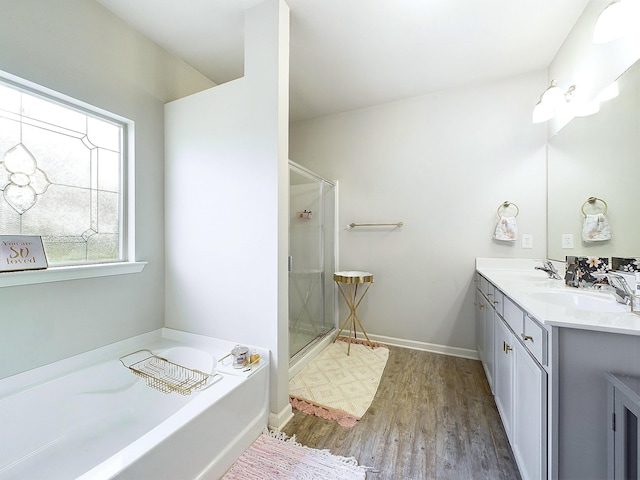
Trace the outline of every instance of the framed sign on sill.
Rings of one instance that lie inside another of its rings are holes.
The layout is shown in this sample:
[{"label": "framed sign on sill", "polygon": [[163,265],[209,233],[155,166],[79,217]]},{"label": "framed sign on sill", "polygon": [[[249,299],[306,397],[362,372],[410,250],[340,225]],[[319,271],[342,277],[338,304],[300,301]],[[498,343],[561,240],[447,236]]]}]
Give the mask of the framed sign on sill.
[{"label": "framed sign on sill", "polygon": [[41,237],[32,235],[0,235],[0,272],[4,272],[28,270],[35,270],[46,269],[48,265]]}]

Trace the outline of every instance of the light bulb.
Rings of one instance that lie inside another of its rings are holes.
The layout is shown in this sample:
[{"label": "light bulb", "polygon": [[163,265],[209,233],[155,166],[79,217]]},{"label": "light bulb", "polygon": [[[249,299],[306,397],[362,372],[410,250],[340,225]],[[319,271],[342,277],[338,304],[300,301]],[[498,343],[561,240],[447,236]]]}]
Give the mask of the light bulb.
[{"label": "light bulb", "polygon": [[540,101],[535,106],[533,110],[532,119],[533,123],[542,123],[550,119],[554,116],[555,112],[553,108],[546,104]]},{"label": "light bulb", "polygon": [[593,39],[593,43],[600,44],[608,43],[621,37],[629,31],[635,11],[630,0],[613,0],[603,11],[598,18],[594,30]]},{"label": "light bulb", "polygon": [[555,81],[552,81],[551,85],[542,95],[541,99],[541,103],[545,104],[554,109],[565,102],[564,93],[560,87],[558,87]]}]

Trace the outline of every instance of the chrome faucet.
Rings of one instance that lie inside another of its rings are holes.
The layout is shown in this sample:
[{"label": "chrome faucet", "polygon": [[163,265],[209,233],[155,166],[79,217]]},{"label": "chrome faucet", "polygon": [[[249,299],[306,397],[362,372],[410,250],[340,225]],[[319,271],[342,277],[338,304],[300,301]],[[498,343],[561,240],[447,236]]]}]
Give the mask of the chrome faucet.
[{"label": "chrome faucet", "polygon": [[545,260],[542,262],[544,266],[536,266],[535,269],[543,271],[547,273],[550,279],[562,279],[557,270],[554,266],[552,262],[549,260]]},{"label": "chrome faucet", "polygon": [[611,291],[617,302],[628,305],[630,304],[633,293],[625,278],[621,275],[608,272],[610,273],[593,273],[592,275],[597,278],[606,278],[608,281],[608,285],[601,285],[599,289]]}]

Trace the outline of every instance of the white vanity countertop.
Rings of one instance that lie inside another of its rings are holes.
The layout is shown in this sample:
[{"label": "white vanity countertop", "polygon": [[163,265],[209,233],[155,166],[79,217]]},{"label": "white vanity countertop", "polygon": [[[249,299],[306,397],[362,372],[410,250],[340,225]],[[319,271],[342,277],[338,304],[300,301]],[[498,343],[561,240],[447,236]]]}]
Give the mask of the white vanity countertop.
[{"label": "white vanity countertop", "polygon": [[[476,269],[480,273],[534,318],[544,325],[573,328],[631,335],[640,335],[640,316],[630,312],[630,307],[626,307],[627,312],[600,312],[592,311],[554,304],[535,298],[543,292],[563,291],[581,293],[607,299],[613,299],[613,295],[609,293],[601,293],[593,290],[581,289],[566,286],[563,280],[555,280],[549,279],[546,273],[533,267],[542,265],[541,260],[525,259],[476,258]],[[564,265],[560,262],[553,262],[563,277]]]}]

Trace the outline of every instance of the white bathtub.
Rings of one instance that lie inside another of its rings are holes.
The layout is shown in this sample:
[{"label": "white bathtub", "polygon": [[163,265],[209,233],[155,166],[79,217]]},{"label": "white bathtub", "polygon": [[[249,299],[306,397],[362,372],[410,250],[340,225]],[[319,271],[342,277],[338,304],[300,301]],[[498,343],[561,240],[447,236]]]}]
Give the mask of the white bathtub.
[{"label": "white bathtub", "polygon": [[268,420],[268,351],[258,350],[262,358],[259,365],[250,372],[242,372],[229,367],[218,368],[220,376],[207,382],[208,387],[188,395],[173,393],[165,394],[146,386],[145,380],[132,374],[118,359],[123,355],[146,348],[177,363],[194,363],[187,367],[203,370],[210,367],[234,347],[232,343],[169,329],[155,331],[1,380],[0,389],[0,480],[111,479],[159,480],[218,479],[263,430]]}]

